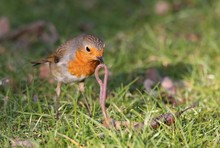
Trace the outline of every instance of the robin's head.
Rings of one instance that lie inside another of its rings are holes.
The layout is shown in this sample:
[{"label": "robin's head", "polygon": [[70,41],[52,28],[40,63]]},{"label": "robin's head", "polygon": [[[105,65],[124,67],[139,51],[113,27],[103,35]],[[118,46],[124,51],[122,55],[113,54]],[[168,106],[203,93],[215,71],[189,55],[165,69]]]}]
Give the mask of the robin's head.
[{"label": "robin's head", "polygon": [[93,35],[82,35],[81,42],[82,40],[81,45],[81,47],[79,51],[83,56],[83,58],[85,58],[89,61],[99,61],[100,63],[104,63],[103,59],[104,49],[105,45],[101,39]]}]

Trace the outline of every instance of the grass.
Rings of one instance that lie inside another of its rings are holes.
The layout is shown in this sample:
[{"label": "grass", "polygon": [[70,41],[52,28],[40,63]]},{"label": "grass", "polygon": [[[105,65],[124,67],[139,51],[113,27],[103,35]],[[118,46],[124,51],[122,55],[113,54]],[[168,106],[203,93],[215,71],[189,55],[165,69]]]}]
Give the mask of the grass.
[{"label": "grass", "polygon": [[[62,1],[24,0],[18,1],[10,0],[6,1],[0,0],[0,14],[9,18],[13,28],[40,19],[51,22],[57,27],[60,37],[56,45],[48,46],[38,42],[28,50],[18,49],[10,42],[5,42],[1,45],[6,51],[0,54],[0,79],[7,78],[13,79],[13,84],[8,86],[0,85],[0,147],[11,147],[11,140],[18,138],[25,140],[30,140],[38,147],[78,147],[61,134],[65,135],[81,145],[88,147],[133,147],[219,147],[220,123],[220,70],[219,66],[220,58],[219,26],[220,22],[220,2],[212,0],[192,1],[179,1],[183,6],[179,11],[160,16],[155,14],[153,7],[156,1],[104,1]],[[199,106],[180,117],[172,128],[165,125],[155,131],[147,126],[143,129],[136,131],[132,129],[123,129],[117,130],[104,128],[101,123],[103,119],[98,101],[99,87],[93,76],[86,83],[86,95],[90,102],[93,116],[90,118],[86,109],[79,102],[83,99],[77,90],[77,86],[71,85],[62,86],[61,103],[61,118],[57,123],[55,119],[54,102],[53,98],[54,94],[55,84],[51,84],[44,80],[38,78],[38,69],[33,69],[29,61],[45,56],[65,40],[81,33],[80,26],[87,24],[94,27],[86,31],[104,38],[106,44],[105,61],[111,73],[108,85],[108,98],[107,102],[109,115],[115,119],[122,120],[145,122],[158,115],[171,111],[176,111],[182,109],[196,101],[199,101]],[[180,92],[181,96],[187,99],[186,104],[174,108],[159,101],[144,91],[143,83],[146,70],[150,67],[156,67],[161,75],[168,76],[177,81],[182,81],[187,85]],[[33,83],[28,83],[27,78],[28,74],[34,74],[34,79]],[[190,34],[197,35],[195,42],[190,38]],[[38,102],[33,101],[34,96],[38,96]]]}]

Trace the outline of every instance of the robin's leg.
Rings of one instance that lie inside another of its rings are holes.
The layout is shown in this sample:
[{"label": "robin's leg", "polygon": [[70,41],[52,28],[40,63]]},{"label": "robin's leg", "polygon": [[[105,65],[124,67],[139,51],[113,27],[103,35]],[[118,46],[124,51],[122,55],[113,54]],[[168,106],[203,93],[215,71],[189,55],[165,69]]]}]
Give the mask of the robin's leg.
[{"label": "robin's leg", "polygon": [[83,96],[85,100],[85,103],[89,113],[90,118],[92,115],[90,107],[88,103],[88,101],[84,94],[85,91],[84,82],[85,81],[79,83],[79,89]]},{"label": "robin's leg", "polygon": [[60,119],[59,118],[59,109],[58,111],[59,107],[59,100],[61,89],[62,82],[58,82],[57,84],[56,91],[55,104],[56,102],[56,120]]}]

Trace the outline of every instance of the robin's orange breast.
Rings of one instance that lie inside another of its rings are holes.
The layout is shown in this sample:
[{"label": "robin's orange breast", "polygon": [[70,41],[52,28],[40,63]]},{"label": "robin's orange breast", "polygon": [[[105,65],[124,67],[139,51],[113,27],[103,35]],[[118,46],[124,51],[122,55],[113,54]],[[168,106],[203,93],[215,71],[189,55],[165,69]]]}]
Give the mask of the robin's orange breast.
[{"label": "robin's orange breast", "polygon": [[94,61],[88,60],[81,54],[77,54],[77,52],[74,59],[69,61],[68,64],[68,69],[69,73],[77,77],[85,76],[89,76],[93,74],[94,73],[96,68],[99,63],[100,65],[100,62],[98,61]]}]

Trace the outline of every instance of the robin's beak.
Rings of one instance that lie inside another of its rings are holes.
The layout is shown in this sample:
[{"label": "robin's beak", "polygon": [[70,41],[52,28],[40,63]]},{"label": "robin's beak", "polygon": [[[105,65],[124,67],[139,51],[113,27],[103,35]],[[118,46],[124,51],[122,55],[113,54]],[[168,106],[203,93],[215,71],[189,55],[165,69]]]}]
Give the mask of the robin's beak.
[{"label": "robin's beak", "polygon": [[100,60],[100,63],[104,63],[104,61],[102,57],[96,57],[99,62]]}]

